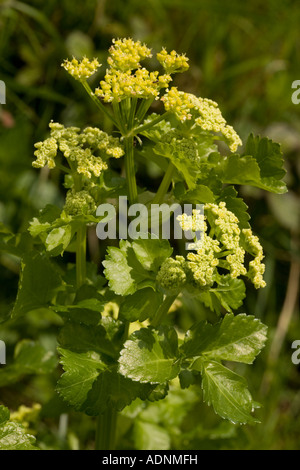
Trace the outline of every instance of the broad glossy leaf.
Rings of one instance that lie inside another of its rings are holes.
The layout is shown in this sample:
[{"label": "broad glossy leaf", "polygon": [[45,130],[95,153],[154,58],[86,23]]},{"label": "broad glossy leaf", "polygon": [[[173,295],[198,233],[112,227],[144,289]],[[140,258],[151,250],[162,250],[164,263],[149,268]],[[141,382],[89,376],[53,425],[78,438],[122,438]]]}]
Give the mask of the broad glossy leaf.
[{"label": "broad glossy leaf", "polygon": [[256,160],[259,166],[262,184],[269,188],[270,191],[278,193],[284,193],[287,191],[285,183],[280,180],[285,176],[286,172],[283,167],[284,159],[279,144],[274,142],[266,137],[261,138],[258,136],[254,137],[251,133],[246,143],[245,154],[252,155]]},{"label": "broad glossy leaf", "polygon": [[259,422],[250,414],[254,408],[252,398],[247,386],[245,379],[217,362],[212,361],[210,362],[201,362],[201,365],[195,364],[195,368],[200,369],[202,376],[202,380],[203,398],[206,403],[213,406],[215,412],[223,418],[228,419],[232,422],[242,424]]},{"label": "broad glossy leaf", "polygon": [[217,283],[215,287],[207,290],[203,290],[198,296],[201,301],[211,310],[215,312],[220,316],[223,309],[230,313],[241,306],[246,295],[246,289],[243,280],[239,279],[234,279],[228,274],[226,275],[218,275],[216,278]]},{"label": "broad glossy leaf", "polygon": [[120,411],[126,406],[128,406],[131,402],[137,398],[141,398],[143,400],[147,399],[149,394],[154,387],[149,384],[142,384],[126,378],[117,372],[117,366],[113,366],[101,372],[89,392],[87,398],[82,407],[86,414],[95,416],[102,413],[110,406]]},{"label": "broad glossy leaf", "polygon": [[120,241],[120,248],[112,247],[108,247],[106,259],[102,262],[105,268],[104,273],[109,282],[110,287],[117,295],[128,295],[132,294],[138,290],[146,287],[150,287],[155,290],[156,280],[156,273],[163,260],[168,257],[172,250],[167,240],[151,239],[147,240],[139,239],[131,243],[127,241]]},{"label": "broad glossy leaf", "polygon": [[120,317],[125,319],[131,322],[137,321],[137,320],[142,322],[148,318],[152,318],[155,314],[160,306],[163,300],[163,293],[153,291],[153,289],[149,288],[139,290],[133,294],[126,297],[123,303],[121,304],[119,313]]},{"label": "broad glossy leaf", "polygon": [[158,330],[150,328],[143,328],[133,333],[129,339],[125,342],[124,347],[120,354],[119,363],[119,370],[121,374],[133,380],[143,383],[164,383],[176,377],[180,370],[180,366],[178,358],[178,340],[176,331],[172,328],[162,327]]},{"label": "broad glossy leaf", "polygon": [[61,377],[58,383],[57,390],[64,400],[66,401],[77,410],[93,416],[101,414],[110,406],[120,410],[131,403],[135,398],[140,397],[145,400],[153,388],[148,384],[141,384],[128,379],[117,373],[117,364],[108,365],[102,361],[100,355],[94,352],[81,353],[77,353],[66,350],[60,349],[62,356],[62,362],[65,372]]},{"label": "broad glossy leaf", "polygon": [[205,322],[201,322],[195,326],[187,333],[185,342],[182,347],[184,354],[188,356],[203,356],[210,359],[224,360],[251,364],[264,346],[266,339],[267,327],[254,317],[243,314],[235,316],[232,314],[227,314],[222,321],[212,325]]},{"label": "broad glossy leaf", "polygon": [[75,352],[82,352],[93,351],[99,354],[104,354],[110,357],[115,357],[117,353],[115,346],[107,337],[105,328],[101,325],[88,325],[71,322],[67,322],[60,331],[58,339],[60,346],[64,349],[69,349]]},{"label": "broad glossy leaf", "polygon": [[4,425],[0,426],[0,450],[38,450],[38,448],[33,445],[35,442],[35,437],[27,433],[23,426],[15,422],[11,421],[7,421]]},{"label": "broad glossy leaf", "polygon": [[73,234],[71,225],[65,225],[65,226],[52,229],[47,236],[45,243],[46,249],[52,256],[56,256],[62,254],[66,249],[69,245]]},{"label": "broad glossy leaf", "polygon": [[105,268],[104,273],[106,278],[108,279],[110,288],[118,295],[125,295],[132,294],[136,291],[137,287],[136,282],[132,276],[131,272],[132,270],[127,261],[126,253],[118,248],[114,247],[109,247],[107,251],[107,255],[105,261],[101,264],[103,264]]},{"label": "broad glossy leaf", "polygon": [[173,250],[168,240],[162,239],[139,239],[132,242],[132,248],[136,256],[136,257],[143,267],[145,269],[149,271],[157,271],[161,265],[164,260],[171,256]]},{"label": "broad glossy leaf", "polygon": [[82,407],[87,398],[87,396],[100,372],[105,370],[106,366],[99,355],[95,352],[91,351],[83,353],[79,353],[60,348],[58,350],[62,356],[61,361],[65,372],[58,381],[57,390],[61,397],[77,410],[80,411],[85,411]]},{"label": "broad glossy leaf", "polygon": [[22,269],[19,284],[18,292],[15,304],[12,312],[13,316],[23,315],[30,311],[47,306],[53,298],[59,288],[61,288],[62,282],[59,272],[47,257],[36,252],[30,252],[25,254],[22,260]]}]

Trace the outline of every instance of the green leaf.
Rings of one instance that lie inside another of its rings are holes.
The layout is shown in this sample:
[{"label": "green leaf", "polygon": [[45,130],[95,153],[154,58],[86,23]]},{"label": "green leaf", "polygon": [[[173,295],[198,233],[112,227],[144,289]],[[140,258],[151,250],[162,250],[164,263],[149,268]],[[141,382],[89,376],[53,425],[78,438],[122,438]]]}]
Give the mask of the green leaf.
[{"label": "green leaf", "polygon": [[173,250],[168,240],[162,239],[139,239],[132,242],[132,247],[137,259],[141,264],[145,270],[150,271],[157,271],[165,259],[171,256]]},{"label": "green leaf", "polygon": [[105,268],[104,273],[109,282],[110,287],[117,295],[128,295],[132,294],[138,290],[146,287],[150,287],[155,291],[156,281],[156,274],[162,261],[172,254],[172,249],[167,240],[151,239],[147,240],[139,239],[131,243],[124,241],[120,241],[120,248],[114,247],[109,247],[107,251],[107,255],[103,264]]},{"label": "green leaf", "polygon": [[196,189],[187,191],[183,183],[177,183],[175,187],[174,193],[177,198],[182,202],[197,204],[214,203],[216,198],[213,192],[209,187],[202,184],[197,184]]},{"label": "green leaf", "polygon": [[27,433],[23,426],[15,422],[11,421],[7,421],[4,425],[0,425],[0,450],[38,450],[38,448],[33,445],[35,442],[35,437]]},{"label": "green leaf", "polygon": [[202,378],[203,399],[208,405],[212,405],[215,412],[223,418],[227,419],[236,424],[257,423],[258,421],[251,414],[254,408],[252,398],[247,386],[245,379],[217,362],[211,361],[195,365],[196,370],[201,370]]},{"label": "green leaf", "polygon": [[254,317],[243,314],[235,316],[232,314],[227,314],[222,321],[212,325],[205,322],[201,322],[196,325],[187,333],[185,342],[182,347],[182,350],[187,357],[203,356],[207,359],[213,359],[231,361],[252,364],[255,358],[264,346],[266,341],[267,327]]},{"label": "green leaf", "polygon": [[244,155],[232,154],[220,160],[214,171],[215,175],[224,183],[229,184],[250,185],[256,187],[272,192],[281,194],[287,192],[286,184],[281,180],[285,173],[283,167],[283,160],[279,145],[266,138],[254,137],[251,134],[246,145],[246,149]]},{"label": "green leaf", "polygon": [[13,316],[23,315],[30,311],[45,307],[49,304],[58,290],[62,286],[62,281],[58,271],[45,255],[42,255],[36,252],[29,252],[24,257],[22,261],[22,269],[19,284],[18,292],[15,304],[12,312]]},{"label": "green leaf", "polygon": [[154,153],[162,156],[170,160],[175,166],[190,189],[194,189],[196,187],[197,179],[201,177],[201,164],[206,161],[211,153],[216,152],[217,148],[214,142],[214,137],[209,133],[199,129],[185,129],[183,132],[175,130],[171,130],[168,134],[164,136],[164,139],[156,144],[153,149]]},{"label": "green leaf", "polygon": [[[156,124],[148,129],[140,133],[149,139],[155,142],[159,142],[162,140],[163,136],[167,134],[171,131],[172,127],[171,123],[170,122],[165,120],[162,120]],[[159,115],[155,113],[151,113],[153,114],[148,115],[143,124],[144,125],[151,122],[159,116]]]},{"label": "green leaf", "polygon": [[64,349],[69,349],[75,352],[80,352],[93,351],[99,354],[104,354],[110,357],[115,357],[117,353],[115,346],[106,336],[106,329],[101,325],[87,325],[71,322],[67,322],[61,330],[58,339],[60,346]]},{"label": "green leaf", "polygon": [[135,382],[117,373],[117,367],[115,366],[100,373],[92,387],[83,406],[83,408],[86,414],[94,416],[101,414],[106,411],[107,407],[110,406],[120,411],[126,406],[130,405],[132,401],[139,397],[144,400],[147,398],[153,387],[149,384],[142,384],[138,382]]},{"label": "green leaf", "polygon": [[105,268],[104,273],[109,282],[109,286],[116,294],[121,295],[127,295],[132,294],[136,291],[137,287],[136,281],[132,276],[132,267],[128,264],[126,252],[123,251],[118,248],[114,247],[109,247],[107,251],[107,255],[105,261],[102,263]]},{"label": "green leaf", "polygon": [[[51,308],[65,320],[74,322],[78,323],[82,323],[86,325],[98,325],[101,319],[101,312],[104,310],[105,302],[102,302],[97,299],[91,298],[80,301],[76,304],[70,305],[55,305]],[[83,286],[84,288],[90,286]],[[94,292],[91,293],[94,294]]]},{"label": "green leaf", "polygon": [[127,296],[122,304],[121,303],[119,314],[120,318],[124,318],[126,320],[132,322],[137,321],[143,322],[148,318],[152,318],[155,314],[160,306],[163,300],[163,294],[159,292],[155,292],[150,288],[145,288],[138,291],[131,295]]},{"label": "green leaf", "polygon": [[12,365],[8,365],[1,371],[0,380],[0,387],[7,386],[17,382],[25,375],[34,374],[50,374],[56,366],[57,360],[53,352],[51,351],[47,351],[42,345],[30,340],[23,340],[17,344],[15,351],[15,359]]},{"label": "green leaf", "polygon": [[256,160],[259,166],[262,184],[269,188],[270,191],[278,193],[285,193],[287,190],[285,183],[280,180],[285,176],[286,172],[283,167],[284,159],[279,144],[274,142],[266,137],[262,138],[258,136],[254,137],[251,133],[246,143],[245,154],[252,155]]},{"label": "green leaf", "polygon": [[243,304],[243,300],[246,295],[246,289],[243,280],[239,279],[234,279],[228,274],[226,275],[218,275],[216,278],[217,286],[210,289],[204,291],[200,293],[199,298],[207,307],[214,311],[220,316],[222,312],[222,308],[231,313],[233,308],[233,310],[239,308]]},{"label": "green leaf", "polygon": [[11,233],[9,229],[5,225],[1,223],[0,228],[0,253],[6,253],[21,258],[23,255],[25,253],[32,250],[32,239],[28,233],[24,232],[16,234]]},{"label": "green leaf", "polygon": [[180,371],[180,367],[178,359],[178,340],[176,331],[172,328],[162,327],[157,331],[150,327],[148,328],[143,328],[133,333],[129,339],[125,342],[124,347],[120,354],[119,363],[119,372],[123,375],[133,380],[143,383],[164,383],[176,377]]},{"label": "green leaf", "polygon": [[57,390],[64,400],[66,401],[78,411],[84,411],[83,405],[87,398],[87,396],[100,372],[106,369],[106,367],[99,354],[93,351],[82,353],[78,353],[59,348],[58,350],[62,356],[61,361],[65,372],[58,381]]},{"label": "green leaf", "polygon": [[52,256],[56,256],[62,254],[66,249],[70,243],[71,239],[74,234],[71,225],[66,225],[63,227],[55,228],[50,231],[45,241],[45,246],[47,251],[49,251]]},{"label": "green leaf", "polygon": [[89,415],[96,416],[104,412],[109,405],[120,411],[138,397],[140,397],[145,400],[152,389],[150,385],[141,384],[128,379],[117,373],[117,365],[113,364],[109,366],[102,361],[100,355],[91,351],[84,353],[76,353],[68,350],[58,349],[62,355],[62,362],[65,372],[59,380],[57,390],[64,400],[66,401],[78,411],[82,411]]}]

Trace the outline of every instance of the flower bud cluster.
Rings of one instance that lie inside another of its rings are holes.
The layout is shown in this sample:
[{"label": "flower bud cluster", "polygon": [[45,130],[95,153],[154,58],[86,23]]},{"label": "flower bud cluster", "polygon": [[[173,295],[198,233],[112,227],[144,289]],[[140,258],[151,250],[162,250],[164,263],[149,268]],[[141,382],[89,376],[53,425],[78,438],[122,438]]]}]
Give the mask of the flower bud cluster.
[{"label": "flower bud cluster", "polygon": [[165,70],[166,74],[161,74],[157,71],[150,71],[146,68],[141,66],[141,61],[152,56],[151,50],[139,41],[134,42],[131,38],[123,39],[113,40],[113,44],[109,50],[108,63],[110,67],[107,70],[104,79],[100,82],[100,86],[95,91],[95,95],[101,98],[105,102],[119,102],[126,98],[159,99],[160,89],[167,88],[172,80],[171,74],[175,73],[182,72],[188,69],[188,58],[173,51],[169,55],[164,48],[157,56],[158,61],[162,64]]},{"label": "flower bud cluster", "polygon": [[80,132],[80,128],[72,127],[65,128],[62,124],[52,122],[49,124],[50,130],[50,137],[43,142],[39,142],[35,144],[36,150],[34,154],[37,158],[33,165],[34,167],[40,168],[48,164],[49,168],[55,168],[55,158],[59,149],[66,159],[75,163],[77,172],[91,179],[92,175],[98,177],[103,170],[107,169],[107,164],[103,159],[110,157],[119,158],[125,153],[118,138],[112,137],[99,129],[89,127]]},{"label": "flower bud cluster", "polygon": [[[197,285],[203,288],[212,287],[219,275],[218,268],[227,269],[233,279],[243,275],[250,279],[256,288],[266,287],[262,277],[265,267],[261,262],[264,256],[258,237],[253,235],[251,229],[240,230],[238,218],[226,208],[225,201],[218,204],[205,204],[204,209],[205,215],[198,210],[193,210],[192,215],[182,214],[177,218],[183,231],[191,231],[202,236],[189,245],[189,249],[194,251],[188,253],[187,257],[178,256],[174,259],[169,257],[163,264],[157,276],[157,282],[165,289],[170,290],[181,288],[191,279]],[[255,258],[250,262],[248,272],[244,264],[246,251]]]},{"label": "flower bud cluster", "polygon": [[67,192],[64,210],[68,215],[75,216],[83,214],[88,215],[96,214],[95,213],[97,207],[96,203],[94,199],[87,190],[83,190],[76,192],[73,188]]},{"label": "flower bud cluster", "polygon": [[80,61],[75,58],[71,60],[65,59],[63,63],[61,64],[64,69],[74,78],[79,81],[84,81],[94,74],[101,65],[97,59],[90,60],[85,57]]},{"label": "flower bud cluster", "polygon": [[192,94],[180,91],[175,87],[173,87],[166,91],[165,95],[161,98],[167,111],[174,113],[178,119],[182,122],[193,119],[193,122],[204,130],[222,134],[225,138],[232,152],[236,151],[238,147],[242,142],[240,138],[232,127],[227,124],[218,107],[217,103],[211,100],[203,98],[198,98]]},{"label": "flower bud cluster", "polygon": [[184,72],[189,69],[188,60],[189,60],[184,54],[180,55],[174,50],[172,51],[168,54],[164,47],[161,52],[157,54],[157,59],[161,64],[164,68],[167,74],[179,73]]}]

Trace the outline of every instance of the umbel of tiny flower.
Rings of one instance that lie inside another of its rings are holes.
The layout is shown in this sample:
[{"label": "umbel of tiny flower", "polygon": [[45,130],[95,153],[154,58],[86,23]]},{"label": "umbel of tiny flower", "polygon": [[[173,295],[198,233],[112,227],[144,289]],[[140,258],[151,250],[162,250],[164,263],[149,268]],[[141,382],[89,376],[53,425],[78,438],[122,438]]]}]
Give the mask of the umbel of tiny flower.
[{"label": "umbel of tiny flower", "polygon": [[83,190],[76,192],[73,188],[67,192],[65,205],[64,210],[68,216],[69,215],[74,216],[83,214],[88,215],[95,214],[97,206],[95,200],[87,190]]},{"label": "umbel of tiny flower", "polygon": [[74,78],[79,81],[84,81],[94,74],[101,65],[96,58],[90,60],[85,57],[80,61],[73,57],[72,60],[65,59],[63,63],[62,62],[62,67]]},{"label": "umbel of tiny flower", "polygon": [[100,86],[95,90],[95,94],[106,102],[118,102],[128,97],[146,99],[159,99],[160,89],[167,88],[172,79],[171,74],[175,73],[182,72],[188,69],[187,59],[184,55],[180,55],[173,51],[169,54],[164,48],[157,56],[158,61],[162,64],[166,74],[161,74],[157,71],[150,71],[146,68],[141,66],[140,62],[147,58],[152,58],[152,53],[150,49],[139,41],[134,41],[130,38],[113,40],[113,44],[109,50],[108,64],[111,67],[107,69],[104,79],[100,82]]},{"label": "umbel of tiny flower", "polygon": [[199,126],[204,130],[220,133],[224,136],[229,145],[229,147],[234,153],[242,142],[240,138],[232,127],[227,124],[218,107],[217,103],[211,100],[203,98],[198,98],[192,94],[180,91],[175,87],[170,88],[162,98],[166,111],[172,112],[182,122],[193,120],[195,125]]},{"label": "umbel of tiny flower", "polygon": [[[240,230],[237,217],[226,208],[225,201],[218,204],[205,204],[204,209],[205,215],[201,214],[199,210],[194,210],[192,216],[185,214],[178,216],[181,227],[184,231],[190,230],[194,232],[201,232],[202,236],[188,247],[195,251],[188,253],[186,258],[177,256],[175,260],[168,259],[163,263],[157,276],[157,282],[167,291],[181,287],[190,279],[200,288],[212,287],[218,275],[218,268],[227,269],[233,279],[243,275],[248,277],[256,288],[266,287],[263,278],[265,267],[262,261],[264,257],[262,248],[257,237],[253,235],[251,229]],[[246,251],[255,258],[250,261],[248,271],[245,265],[245,256]]]},{"label": "umbel of tiny flower", "polygon": [[106,133],[97,128],[88,127],[81,132],[79,128],[75,127],[65,127],[61,124],[52,122],[49,124],[50,130],[50,137],[43,141],[35,144],[36,150],[34,153],[37,159],[33,163],[33,167],[40,168],[47,165],[51,169],[56,167],[55,158],[59,149],[67,160],[75,164],[77,173],[82,174],[89,178],[93,175],[98,178],[102,171],[107,169],[107,163],[103,160],[108,157],[119,158],[124,154],[123,148],[118,138],[110,136]]}]

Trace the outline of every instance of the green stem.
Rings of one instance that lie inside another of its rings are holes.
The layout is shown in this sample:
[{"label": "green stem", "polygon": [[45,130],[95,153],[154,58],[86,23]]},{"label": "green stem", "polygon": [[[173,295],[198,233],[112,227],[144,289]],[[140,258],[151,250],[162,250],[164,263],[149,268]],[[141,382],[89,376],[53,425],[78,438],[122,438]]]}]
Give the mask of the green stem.
[{"label": "green stem", "polygon": [[95,450],[115,450],[116,430],[117,418],[117,414],[116,410],[115,410],[110,407],[108,407],[104,413],[98,416],[97,421],[96,431]]},{"label": "green stem", "polygon": [[161,324],[164,317],[168,312],[170,308],[177,297],[179,295],[177,294],[173,295],[167,295],[158,310],[151,322],[151,325],[156,328],[157,327]]},{"label": "green stem", "polygon": [[140,123],[143,119],[146,113],[150,107],[154,100],[152,99],[154,98],[152,98],[145,100],[146,99],[142,99],[136,114],[136,120]]},{"label": "green stem", "polygon": [[124,138],[125,150],[125,165],[127,184],[128,187],[129,203],[132,204],[136,203],[138,199],[138,195],[135,174],[134,153],[133,140],[133,136]]},{"label": "green stem", "polygon": [[169,112],[167,112],[163,114],[158,116],[154,119],[147,123],[143,125],[133,129],[132,131],[134,134],[135,135],[144,131],[152,127],[156,124],[167,118],[171,113]]},{"label": "green stem", "polygon": [[156,194],[153,200],[152,199],[152,204],[160,204],[163,200],[164,197],[168,190],[172,180],[172,178],[175,168],[172,162],[170,162],[167,169],[162,181]]},{"label": "green stem", "polygon": [[86,277],[86,226],[82,224],[79,228],[77,232],[76,251],[76,276],[77,290],[85,283]]},{"label": "green stem", "polygon": [[91,98],[99,109],[113,122],[115,126],[119,128],[117,121],[114,118],[109,112],[99,99],[96,96],[91,89],[89,85],[86,81],[82,81],[81,83]]}]

